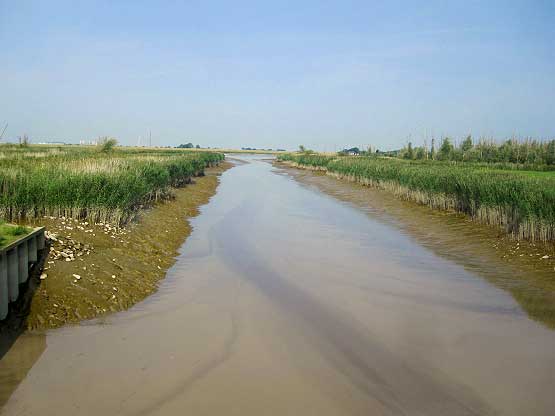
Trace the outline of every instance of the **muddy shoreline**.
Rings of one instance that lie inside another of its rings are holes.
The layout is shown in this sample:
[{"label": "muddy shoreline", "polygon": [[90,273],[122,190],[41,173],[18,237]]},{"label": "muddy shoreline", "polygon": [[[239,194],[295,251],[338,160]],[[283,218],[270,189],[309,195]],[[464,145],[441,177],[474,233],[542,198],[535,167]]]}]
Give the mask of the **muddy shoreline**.
[{"label": "muddy shoreline", "polygon": [[447,211],[435,210],[411,201],[402,200],[391,192],[344,180],[328,175],[323,171],[296,166],[289,163],[277,162],[273,165],[304,185],[310,187],[354,206],[385,223],[394,225],[422,245],[431,249],[436,253],[463,266],[468,270],[479,275],[496,286],[510,293],[531,319],[535,320],[550,328],[555,328],[555,246],[547,243],[535,243],[527,241],[516,241],[497,227],[476,223],[463,214]]},{"label": "muddy shoreline", "polygon": [[34,280],[40,279],[40,284],[33,295],[25,325],[28,330],[44,330],[103,316],[111,312],[126,310],[157,290],[157,284],[165,275],[169,267],[174,264],[177,251],[192,231],[188,219],[198,215],[200,207],[208,202],[215,193],[219,182],[219,175],[232,166],[229,162],[223,162],[219,166],[205,169],[205,176],[194,178],[193,182],[185,187],[174,190],[175,198],[168,202],[160,203],[140,213],[138,220],[123,228],[116,228],[107,224],[92,224],[64,218],[45,218],[39,223],[48,229],[50,252],[45,260],[42,272]]}]

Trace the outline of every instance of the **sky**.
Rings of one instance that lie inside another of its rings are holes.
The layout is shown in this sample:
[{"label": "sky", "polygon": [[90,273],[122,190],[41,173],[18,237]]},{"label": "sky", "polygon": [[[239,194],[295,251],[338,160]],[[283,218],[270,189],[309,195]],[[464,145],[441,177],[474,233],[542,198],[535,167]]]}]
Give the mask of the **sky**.
[{"label": "sky", "polygon": [[191,142],[206,147],[246,147],[295,149],[301,144],[317,150],[331,151],[352,146],[397,149],[409,141],[420,145],[426,138],[448,136],[458,140],[469,134],[499,139],[518,137],[555,138],[555,1],[520,1],[284,1],[50,1],[0,0],[0,131],[8,123],[4,140],[27,134],[33,142],[57,140],[76,143],[108,135],[127,145],[145,144],[150,131],[153,145],[170,146]]}]

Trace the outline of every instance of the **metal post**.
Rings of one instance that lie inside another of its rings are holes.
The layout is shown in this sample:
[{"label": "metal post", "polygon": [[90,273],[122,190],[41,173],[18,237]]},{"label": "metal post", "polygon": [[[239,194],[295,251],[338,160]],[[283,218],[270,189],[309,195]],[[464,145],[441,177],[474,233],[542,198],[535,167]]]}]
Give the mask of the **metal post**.
[{"label": "metal post", "polygon": [[0,320],[5,319],[8,313],[9,307],[8,280],[8,263],[7,256],[5,252],[1,252],[0,255]]},{"label": "metal post", "polygon": [[28,250],[27,245],[28,247],[27,241],[25,241],[20,244],[18,248],[19,264],[19,283],[26,282],[28,277]]},{"label": "metal post", "polygon": [[45,247],[45,235],[44,231],[43,231],[36,235],[37,241],[37,246],[38,250],[43,250]]},{"label": "metal post", "polygon": [[19,292],[19,264],[18,251],[16,247],[7,253],[8,263],[8,285],[9,301],[12,302],[17,300]]},{"label": "metal post", "polygon": [[32,263],[36,262],[38,258],[37,251],[37,240],[38,236],[32,236],[28,241],[28,261]]}]

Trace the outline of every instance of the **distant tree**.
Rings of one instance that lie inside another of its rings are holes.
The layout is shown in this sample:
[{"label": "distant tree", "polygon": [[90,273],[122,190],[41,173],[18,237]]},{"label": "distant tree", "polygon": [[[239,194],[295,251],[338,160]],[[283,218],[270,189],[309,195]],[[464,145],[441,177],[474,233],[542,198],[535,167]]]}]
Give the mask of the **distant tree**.
[{"label": "distant tree", "polygon": [[449,160],[451,157],[453,153],[454,148],[453,145],[448,137],[446,137],[443,141],[443,142],[439,150],[439,155],[442,160]]},{"label": "distant tree", "polygon": [[177,147],[180,148],[194,148],[194,145],[193,144],[189,142],[189,143],[185,144],[181,144]]},{"label": "distant tree", "polygon": [[499,143],[492,139],[480,138],[477,142],[473,142],[472,137],[467,135],[460,144],[455,146],[450,138],[445,138],[442,142],[440,148],[436,150],[434,138],[429,152],[425,141],[423,147],[413,147],[411,142],[403,149],[379,153],[384,156],[395,157],[407,159],[431,159],[472,162],[491,163],[509,163],[533,165],[555,165],[555,140],[547,141],[542,141],[529,139],[523,140],[512,138]]},{"label": "distant tree", "polygon": [[426,157],[426,151],[424,147],[418,147],[416,151],[416,159],[421,160],[425,159]]},{"label": "distant tree", "polygon": [[472,149],[473,145],[471,135],[468,135],[461,144],[461,147],[460,147],[463,153],[465,153]]},{"label": "distant tree", "polygon": [[306,149],[304,145],[299,145],[299,152],[304,153],[306,152]]},{"label": "distant tree", "polygon": [[26,133],[21,137],[19,137],[19,143],[20,147],[28,147],[29,145],[29,139]]},{"label": "distant tree", "polygon": [[547,145],[546,154],[546,164],[550,165],[554,165],[555,163],[555,140],[551,140]]},{"label": "distant tree", "polygon": [[361,153],[360,149],[358,147],[354,147],[352,148],[346,148],[338,152],[339,155],[344,155],[342,156],[349,155],[360,155]]},{"label": "distant tree", "polygon": [[196,149],[200,149],[201,148],[200,145],[197,144],[196,147]]},{"label": "distant tree", "polygon": [[411,142],[409,142],[403,156],[406,159],[412,160],[415,156],[413,147]]},{"label": "distant tree", "polygon": [[100,152],[107,153],[112,152],[114,148],[117,144],[117,140],[114,138],[104,137],[99,140],[98,144],[98,148]]}]

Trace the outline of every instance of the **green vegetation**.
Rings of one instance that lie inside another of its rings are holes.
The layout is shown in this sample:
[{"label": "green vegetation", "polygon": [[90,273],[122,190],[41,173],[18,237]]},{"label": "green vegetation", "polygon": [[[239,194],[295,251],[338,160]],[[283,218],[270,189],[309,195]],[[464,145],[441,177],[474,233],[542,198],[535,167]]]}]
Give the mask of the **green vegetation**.
[{"label": "green vegetation", "polygon": [[180,144],[180,145],[176,147],[178,148],[191,149],[195,148],[196,149],[200,149],[200,145],[197,144],[196,147],[194,144],[190,142],[186,144]]},{"label": "green vegetation", "polygon": [[170,149],[157,150],[149,149],[130,149],[114,148],[115,143],[110,143],[108,151],[96,151],[95,147],[71,146],[30,146],[26,148],[7,145],[0,146],[0,219],[11,221],[49,216],[68,217],[97,222],[109,222],[122,225],[134,217],[138,209],[155,201],[172,197],[171,188],[183,186],[195,176],[202,174],[205,167],[220,162],[224,157],[222,153],[192,152]]},{"label": "green vegetation", "polygon": [[104,137],[99,141],[98,145],[101,152],[108,153],[112,152],[117,144],[117,140],[113,138]]},{"label": "green vegetation", "polygon": [[28,228],[23,226],[7,224],[0,220],[0,248],[9,244],[13,241],[16,240],[22,236],[28,234],[31,230]]},{"label": "green vegetation", "polygon": [[511,139],[499,144],[492,140],[480,139],[475,143],[471,136],[466,136],[457,147],[450,138],[446,137],[436,146],[435,140],[431,140],[431,148],[426,145],[414,148],[411,142],[395,154],[397,157],[410,160],[435,160],[508,164],[512,164],[520,168],[539,170],[555,170],[555,140],[547,141],[529,140],[519,141],[515,139]]},{"label": "green vegetation", "polygon": [[506,166],[468,163],[404,160],[394,158],[333,156],[302,154],[283,154],[278,159],[293,162],[302,167],[324,170],[330,175],[393,191],[399,197],[438,209],[449,210],[465,213],[478,222],[499,226],[518,239],[526,239],[534,241],[555,241],[555,172],[529,172],[517,170],[508,170]]}]

